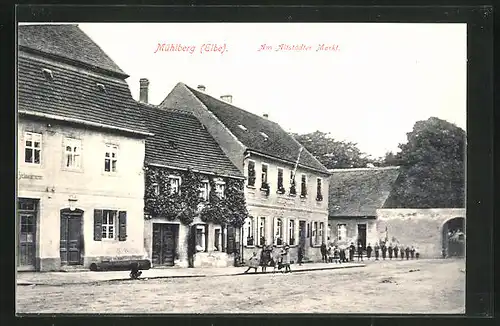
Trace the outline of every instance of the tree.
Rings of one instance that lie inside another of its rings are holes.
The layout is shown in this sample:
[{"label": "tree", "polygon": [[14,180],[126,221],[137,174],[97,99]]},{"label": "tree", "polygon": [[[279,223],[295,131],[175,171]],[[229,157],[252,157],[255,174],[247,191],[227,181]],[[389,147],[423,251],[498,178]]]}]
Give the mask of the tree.
[{"label": "tree", "polygon": [[338,141],[331,137],[329,133],[318,131],[306,134],[299,134],[293,133],[292,136],[299,142],[328,169],[341,168],[352,168],[365,167],[369,163],[376,163],[374,160],[364,153],[359,150],[356,143],[342,141]]},{"label": "tree", "polygon": [[428,120],[416,122],[412,131],[407,134],[407,143],[399,145],[400,151],[395,155],[387,153],[384,164],[401,165],[401,172],[396,186],[389,198],[388,204],[392,207],[421,208],[460,208],[465,207],[465,166],[466,134],[464,130],[453,124],[431,116]]}]

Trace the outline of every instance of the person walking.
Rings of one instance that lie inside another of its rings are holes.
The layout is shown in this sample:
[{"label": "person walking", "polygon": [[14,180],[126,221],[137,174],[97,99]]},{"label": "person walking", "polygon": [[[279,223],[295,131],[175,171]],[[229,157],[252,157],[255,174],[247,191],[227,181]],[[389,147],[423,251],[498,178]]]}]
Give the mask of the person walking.
[{"label": "person walking", "polygon": [[374,248],[375,252],[375,260],[379,260],[380,248],[379,244],[377,243],[376,243]]},{"label": "person walking", "polygon": [[333,250],[333,259],[335,262],[336,263],[341,263],[340,251],[337,245],[336,244]]},{"label": "person walking", "polygon": [[349,247],[349,261],[353,261],[354,259],[354,255],[355,247],[353,243],[351,241],[351,245]]},{"label": "person walking", "polygon": [[358,242],[357,252],[358,256],[358,261],[363,261],[363,247],[361,242]]},{"label": "person walking", "polygon": [[291,272],[290,263],[290,257],[289,250],[289,246],[285,243],[281,253],[282,259],[282,264],[284,268],[283,274],[284,273]]},{"label": "person walking", "polygon": [[345,263],[346,261],[346,257],[345,246],[343,245],[341,245],[339,249],[340,263]]},{"label": "person walking", "polygon": [[392,244],[389,244],[388,248],[387,248],[390,261],[391,259],[392,261],[393,253],[393,248]]},{"label": "person walking", "polygon": [[303,259],[304,255],[304,250],[303,245],[299,244],[298,251],[298,265],[301,266],[302,264]]},{"label": "person walking", "polygon": [[400,252],[401,260],[403,260],[405,256],[404,245],[401,245],[400,248]]},{"label": "person walking", "polygon": [[414,259],[415,253],[415,249],[413,245],[410,250],[411,259]]},{"label": "person walking", "polygon": [[327,250],[326,245],[323,241],[320,248],[320,249],[322,257],[322,262],[327,262]]},{"label": "person walking", "polygon": [[368,260],[370,260],[372,251],[373,250],[370,244],[371,243],[369,243],[366,249],[367,257]]},{"label": "person walking", "polygon": [[383,261],[384,260],[386,259],[387,250],[387,248],[384,242],[381,247]]},{"label": "person walking", "polygon": [[398,248],[397,244],[395,244],[393,249],[394,253],[395,260],[396,258],[397,260],[398,256],[399,248]]},{"label": "person walking", "polygon": [[409,258],[410,252],[410,248],[407,246],[405,250],[406,260],[410,259]]}]

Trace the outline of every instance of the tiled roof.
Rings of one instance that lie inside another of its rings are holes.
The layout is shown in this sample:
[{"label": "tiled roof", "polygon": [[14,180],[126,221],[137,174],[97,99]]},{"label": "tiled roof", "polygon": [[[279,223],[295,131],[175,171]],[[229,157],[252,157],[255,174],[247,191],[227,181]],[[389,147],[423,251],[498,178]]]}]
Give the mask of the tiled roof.
[{"label": "tiled roof", "polygon": [[[275,122],[246,111],[228,103],[220,100],[187,86],[186,86],[237,138],[241,143],[251,150],[287,161],[293,164],[296,162],[301,145],[288,133]],[[327,169],[305,149],[301,152],[300,163],[303,166],[308,167],[325,173],[329,173]],[[244,126],[246,130],[240,127],[240,125]]]},{"label": "tiled roof", "polygon": [[219,146],[209,133],[195,116],[187,112],[156,107],[156,106],[139,103],[139,107],[150,130],[155,135],[146,139],[146,163],[155,164],[182,169],[190,168],[197,171],[208,173],[242,178],[243,176],[227,157]]},{"label": "tiled roof", "polygon": [[[37,115],[53,116],[73,121],[121,129],[137,133],[149,133],[144,123],[136,102],[132,97],[127,82],[119,78],[105,77],[95,73],[89,73],[66,65],[54,63],[31,54],[27,54],[20,51],[18,58],[18,110],[21,114],[24,110]],[[53,80],[49,80],[44,76],[43,69],[48,69],[52,72]],[[97,83],[104,85],[106,92],[101,92],[98,88]]]},{"label": "tiled roof", "polygon": [[385,167],[381,168],[335,169],[330,177],[329,192],[329,216],[375,216],[377,209],[384,208],[384,205],[391,192],[400,172],[398,167]]},{"label": "tiled roof", "polygon": [[36,51],[51,56],[55,56],[84,64],[91,68],[102,69],[116,74],[117,73],[124,77],[128,77],[106,54],[99,46],[76,25],[64,24],[66,25],[18,25],[18,45],[28,51]]}]

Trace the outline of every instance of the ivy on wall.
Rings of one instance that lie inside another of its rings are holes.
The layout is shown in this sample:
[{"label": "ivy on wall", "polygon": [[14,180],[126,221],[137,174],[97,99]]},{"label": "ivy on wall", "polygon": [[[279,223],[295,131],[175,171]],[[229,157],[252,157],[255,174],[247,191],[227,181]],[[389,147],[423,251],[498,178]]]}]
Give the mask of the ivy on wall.
[{"label": "ivy on wall", "polygon": [[[210,222],[221,225],[230,225],[236,227],[241,227],[246,219],[249,215],[246,206],[243,189],[243,180],[238,180],[230,178],[221,178],[225,183],[225,192],[223,198],[219,198],[216,193],[215,181],[216,177],[205,177],[189,169],[185,172],[157,167],[147,166],[145,169],[146,180],[145,195],[145,206],[146,218],[161,217],[171,220],[179,219],[183,224],[188,225],[192,223],[196,215],[199,214],[202,221],[206,222]],[[208,179],[210,187],[209,195],[209,199],[206,203],[200,196],[200,190],[203,179]],[[169,177],[176,176],[181,178],[180,193],[172,193]]]}]

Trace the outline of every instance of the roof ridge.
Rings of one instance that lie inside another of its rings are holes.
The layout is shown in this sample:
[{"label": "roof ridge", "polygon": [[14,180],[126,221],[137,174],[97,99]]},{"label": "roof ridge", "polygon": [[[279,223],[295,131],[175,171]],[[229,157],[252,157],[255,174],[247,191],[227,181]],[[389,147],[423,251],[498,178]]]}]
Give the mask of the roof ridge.
[{"label": "roof ridge", "polygon": [[342,168],[328,169],[328,171],[333,172],[347,172],[362,171],[381,170],[395,170],[400,168],[400,166],[387,166],[385,167],[373,167],[353,168]]},{"label": "roof ridge", "polygon": [[136,101],[138,104],[149,108],[156,109],[159,111],[162,111],[173,112],[190,116],[194,116],[195,115],[191,112],[180,109],[164,107],[162,107],[159,105],[138,101]]}]

